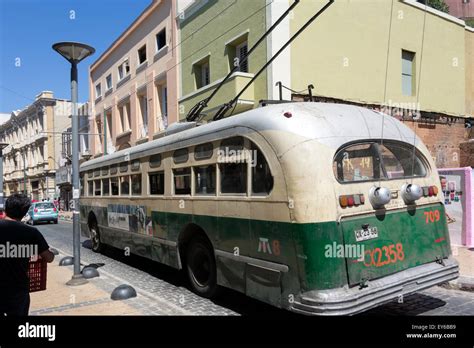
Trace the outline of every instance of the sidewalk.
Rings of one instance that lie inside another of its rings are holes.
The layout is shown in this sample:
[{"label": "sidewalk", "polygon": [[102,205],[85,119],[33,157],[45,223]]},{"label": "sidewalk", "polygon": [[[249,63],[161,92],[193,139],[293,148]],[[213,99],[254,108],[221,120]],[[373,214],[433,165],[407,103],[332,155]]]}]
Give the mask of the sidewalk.
[{"label": "sidewalk", "polygon": [[70,287],[64,284],[71,279],[72,273],[72,266],[61,267],[58,265],[60,258],[57,258],[53,263],[48,265],[47,291],[32,293],[31,298],[30,315],[115,315],[141,315],[140,311],[128,304],[131,300],[123,301],[114,301],[110,299],[110,294],[97,286],[97,283],[103,281],[100,278],[90,279],[88,284],[77,287]]},{"label": "sidewalk", "polygon": [[53,263],[48,265],[47,290],[31,294],[30,316],[49,315],[76,315],[80,316],[95,315],[115,316],[138,315],[191,315],[183,308],[179,308],[152,294],[136,288],[137,297],[122,301],[113,301],[110,297],[113,290],[120,285],[127,283],[125,281],[103,271],[99,268],[100,277],[89,279],[89,284],[75,287],[66,286],[66,282],[71,279],[73,272],[73,266],[59,266],[59,261],[66,255],[62,254],[57,255]]}]

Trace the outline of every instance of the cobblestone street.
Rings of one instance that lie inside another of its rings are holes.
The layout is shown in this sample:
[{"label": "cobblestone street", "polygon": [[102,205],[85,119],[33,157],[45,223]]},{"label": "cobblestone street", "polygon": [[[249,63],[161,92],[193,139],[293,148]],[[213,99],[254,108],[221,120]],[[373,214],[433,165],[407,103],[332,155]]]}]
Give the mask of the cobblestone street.
[{"label": "cobblestone street", "polygon": [[[97,254],[84,247],[80,251],[83,265],[93,263],[104,264],[99,270],[101,277],[100,287],[109,294],[117,286],[124,283],[132,285],[137,291],[139,297],[126,301],[129,305],[146,315],[241,315],[252,316],[291,317],[295,314],[269,306],[259,301],[254,300],[234,291],[223,289],[218,297],[212,301],[198,296],[190,291],[184,274],[173,269],[140,257],[132,256],[126,256],[119,250],[110,248],[103,254]],[[438,287],[430,289],[405,297],[402,304],[395,301],[362,314],[363,316],[383,315],[474,315],[474,293]],[[64,221],[57,225],[42,225],[38,226],[50,245],[65,255],[72,255],[72,224]],[[44,313],[31,312],[32,315]]]}]

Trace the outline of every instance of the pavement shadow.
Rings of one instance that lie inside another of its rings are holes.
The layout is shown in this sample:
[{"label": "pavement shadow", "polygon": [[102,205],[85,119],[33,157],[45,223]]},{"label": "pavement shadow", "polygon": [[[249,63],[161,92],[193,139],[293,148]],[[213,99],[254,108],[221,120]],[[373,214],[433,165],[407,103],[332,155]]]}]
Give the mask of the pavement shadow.
[{"label": "pavement shadow", "polygon": [[414,316],[423,315],[432,310],[445,306],[447,303],[441,299],[419,293],[417,293],[404,297],[402,303],[399,303],[397,299],[386,304],[363,313],[358,314],[362,316],[377,316],[381,315],[386,316]]},{"label": "pavement shadow", "polygon": [[[277,308],[246,296],[246,295],[230,289],[225,288],[221,288],[217,296],[210,301],[217,305],[231,310],[243,316],[280,318],[297,317],[301,317],[291,312]],[[173,268],[134,254],[125,257],[123,250],[109,246],[101,253],[105,256],[146,273],[154,277],[164,281],[177,287],[183,287],[191,291],[186,274],[183,270],[179,271]],[[90,249],[90,240],[83,241],[83,247]]]}]

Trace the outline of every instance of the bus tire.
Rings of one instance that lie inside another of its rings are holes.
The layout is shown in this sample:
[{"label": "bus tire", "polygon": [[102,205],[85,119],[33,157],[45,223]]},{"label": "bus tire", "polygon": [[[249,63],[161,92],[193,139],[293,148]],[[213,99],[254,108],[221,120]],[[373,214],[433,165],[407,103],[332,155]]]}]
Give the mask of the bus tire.
[{"label": "bus tire", "polygon": [[91,243],[91,248],[93,252],[98,253],[102,252],[104,250],[104,246],[102,242],[101,241],[100,234],[97,222],[95,220],[90,223],[89,227]]},{"label": "bus tire", "polygon": [[210,244],[203,236],[196,236],[190,242],[186,250],[186,268],[188,277],[191,285],[194,292],[203,297],[208,298],[212,298],[216,293],[218,289],[217,280],[216,264],[212,246]]}]

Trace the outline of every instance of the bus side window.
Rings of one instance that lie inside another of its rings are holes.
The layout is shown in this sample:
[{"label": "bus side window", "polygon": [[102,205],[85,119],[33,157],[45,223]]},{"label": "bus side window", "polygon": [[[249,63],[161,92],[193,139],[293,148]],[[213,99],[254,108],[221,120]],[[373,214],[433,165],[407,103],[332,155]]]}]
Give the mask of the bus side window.
[{"label": "bus side window", "polygon": [[247,163],[226,163],[219,166],[221,175],[221,193],[226,194],[243,194],[247,193]]},{"label": "bus side window", "polygon": [[135,196],[141,196],[142,194],[142,178],[141,174],[131,175],[132,189],[132,195]]},{"label": "bus side window", "polygon": [[252,144],[251,150],[252,150],[251,154],[252,158],[251,164],[252,168],[252,193],[258,195],[268,195],[271,191],[273,189],[274,181],[273,177],[271,173],[270,168],[263,154],[257,147],[255,144]]},{"label": "bus side window", "polygon": [[174,191],[175,195],[191,195],[191,169],[189,168],[184,168],[182,169],[176,169],[173,171],[174,175],[174,186],[175,184]]},{"label": "bus side window", "polygon": [[119,194],[119,190],[118,177],[114,177],[110,179],[111,184],[111,188],[112,196],[118,196]]},{"label": "bus side window", "polygon": [[120,195],[122,196],[126,196],[130,195],[130,177],[128,176],[122,176],[124,177],[120,177]]},{"label": "bus side window", "polygon": [[88,180],[88,196],[92,197],[94,193],[94,189],[93,182],[91,179],[89,182]]},{"label": "bus side window", "polygon": [[110,192],[110,190],[109,179],[102,179],[102,195],[105,196],[109,196]]},{"label": "bus side window", "polygon": [[80,193],[81,197],[84,196],[84,174],[81,174],[80,179]]},{"label": "bus side window", "polygon": [[210,166],[194,167],[195,177],[195,195],[216,195],[216,165],[208,165]]},{"label": "bus side window", "polygon": [[164,182],[165,184],[164,173],[165,172],[160,172],[158,173],[151,173],[150,172],[149,177],[150,195],[164,195],[165,191]]},{"label": "bus side window", "polygon": [[101,180],[94,180],[94,188],[95,188],[94,192],[94,196],[101,196]]}]

